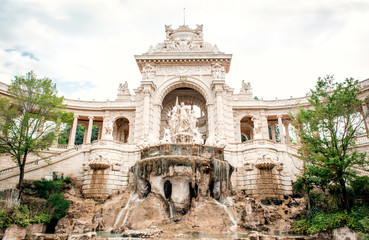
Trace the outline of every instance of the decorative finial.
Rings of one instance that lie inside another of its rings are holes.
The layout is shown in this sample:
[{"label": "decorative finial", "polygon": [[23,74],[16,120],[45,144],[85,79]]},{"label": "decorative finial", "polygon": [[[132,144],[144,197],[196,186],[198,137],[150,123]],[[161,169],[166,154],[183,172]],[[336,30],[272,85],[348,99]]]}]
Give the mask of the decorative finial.
[{"label": "decorative finial", "polygon": [[184,22],[184,27],[185,25],[185,8],[183,8],[183,12]]}]

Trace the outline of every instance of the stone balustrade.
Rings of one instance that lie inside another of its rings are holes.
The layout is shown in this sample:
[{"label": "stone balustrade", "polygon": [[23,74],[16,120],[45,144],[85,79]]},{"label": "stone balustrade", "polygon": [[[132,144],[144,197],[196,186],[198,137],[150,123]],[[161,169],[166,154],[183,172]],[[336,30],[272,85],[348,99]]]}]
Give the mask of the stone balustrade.
[{"label": "stone balustrade", "polygon": [[360,145],[361,144],[369,143],[369,139],[367,135],[360,135],[362,136],[358,136],[356,139],[356,144]]},{"label": "stone balustrade", "polygon": [[151,146],[141,150],[141,159],[143,159],[161,156],[179,156],[177,155],[186,156],[194,156],[208,158],[214,158],[220,160],[224,160],[224,152],[223,148],[193,144],[163,144],[161,145]]}]

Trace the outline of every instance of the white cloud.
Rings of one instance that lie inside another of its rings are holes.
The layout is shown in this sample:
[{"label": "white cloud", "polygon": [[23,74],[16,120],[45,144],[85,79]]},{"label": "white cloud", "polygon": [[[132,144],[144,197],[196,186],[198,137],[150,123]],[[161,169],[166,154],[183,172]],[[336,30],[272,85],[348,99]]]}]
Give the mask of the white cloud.
[{"label": "white cloud", "polygon": [[[147,51],[150,45],[155,45],[165,39],[164,24],[176,26],[183,23],[182,7],[186,7],[186,25],[204,24],[204,36],[205,40],[218,46],[221,51],[233,54],[231,69],[226,81],[237,93],[243,79],[251,82],[255,95],[266,99],[296,97],[302,96],[315,84],[317,77],[334,73],[338,81],[351,76],[362,80],[369,77],[367,65],[369,61],[369,30],[366,25],[369,20],[369,4],[365,1],[299,1],[293,0],[271,1],[267,0],[255,1],[173,1],[125,0],[95,1],[79,0],[47,1],[42,0],[14,1],[9,0],[0,5],[0,29],[0,81],[7,82],[15,75],[21,75],[32,69],[41,77],[46,76],[56,80],[61,93],[68,98],[95,100],[115,99],[117,88],[120,82],[128,81],[130,89],[138,87],[141,78],[133,56]],[[27,56],[22,56],[24,52],[31,53],[38,61]],[[6,53],[5,49],[17,49]]]}]

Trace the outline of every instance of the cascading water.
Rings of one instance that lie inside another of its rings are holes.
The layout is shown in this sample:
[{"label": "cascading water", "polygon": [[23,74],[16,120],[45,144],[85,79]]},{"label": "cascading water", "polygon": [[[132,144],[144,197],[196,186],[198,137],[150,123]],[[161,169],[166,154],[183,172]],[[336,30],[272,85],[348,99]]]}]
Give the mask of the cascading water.
[{"label": "cascading water", "polygon": [[132,200],[134,194],[131,194],[129,198],[125,207],[120,211],[116,220],[113,226],[114,227],[116,227],[119,222],[121,218],[128,208],[131,201],[131,198]]},{"label": "cascading water", "polygon": [[237,222],[230,212],[227,206],[226,205],[221,203],[215,199],[214,198],[215,203],[220,206],[224,208],[224,209],[229,216],[230,219],[233,225],[230,228],[231,231],[235,231],[237,227]]},{"label": "cascading water", "polygon": [[170,200],[168,200],[169,207],[170,219],[173,219],[173,213],[172,206],[170,202]]}]

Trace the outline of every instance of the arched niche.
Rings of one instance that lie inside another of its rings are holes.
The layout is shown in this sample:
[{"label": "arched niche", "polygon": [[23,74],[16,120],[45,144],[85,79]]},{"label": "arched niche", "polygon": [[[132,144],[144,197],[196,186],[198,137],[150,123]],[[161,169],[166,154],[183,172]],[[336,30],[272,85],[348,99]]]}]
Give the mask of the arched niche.
[{"label": "arched niche", "polygon": [[179,87],[167,93],[162,102],[162,106],[160,128],[160,138],[162,138],[164,133],[165,128],[169,128],[169,122],[171,111],[176,105],[178,100],[178,104],[184,103],[186,107],[190,110],[194,110],[197,121],[196,125],[199,130],[199,132],[203,135],[203,139],[206,139],[208,135],[208,116],[206,104],[206,101],[204,97],[201,93],[194,89],[189,87]]},{"label": "arched niche", "polygon": [[129,132],[129,121],[127,118],[121,117],[115,120],[113,127],[113,136],[114,140],[124,143],[126,143],[128,142]]},{"label": "arched niche", "polygon": [[252,117],[247,116],[245,117],[244,117],[240,120],[241,142],[245,142],[254,138],[254,124],[252,120]]}]

